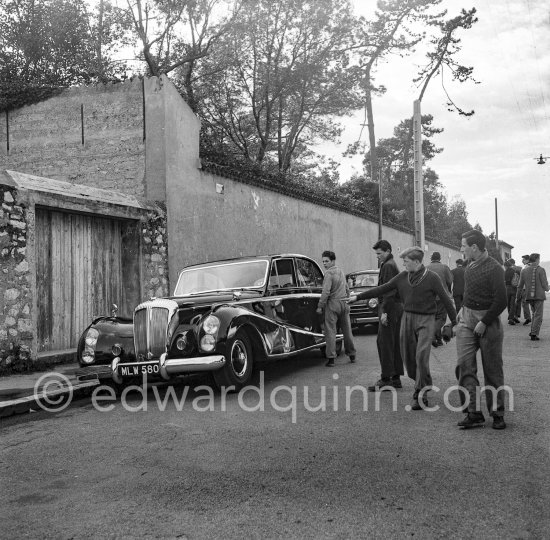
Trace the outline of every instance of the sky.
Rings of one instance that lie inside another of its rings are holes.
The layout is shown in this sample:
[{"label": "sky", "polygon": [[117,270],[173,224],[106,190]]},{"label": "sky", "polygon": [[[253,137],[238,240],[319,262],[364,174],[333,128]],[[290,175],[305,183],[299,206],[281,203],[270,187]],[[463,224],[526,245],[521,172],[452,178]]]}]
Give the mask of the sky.
[{"label": "sky", "polygon": [[[448,9],[448,18],[458,15],[461,8],[476,7],[479,21],[469,31],[461,31],[462,49],[457,58],[462,64],[474,67],[474,77],[480,84],[453,82],[447,73],[445,87],[455,103],[465,110],[475,109],[475,114],[468,118],[447,111],[445,94],[439,78],[432,80],[422,101],[422,114],[433,114],[435,126],[444,128],[444,132],[435,138],[436,145],[445,149],[428,164],[438,174],[449,201],[458,196],[465,200],[470,224],[479,223],[486,235],[496,230],[495,197],[498,205],[498,239],[514,246],[512,255],[518,263],[523,253],[540,252],[542,260],[550,260],[550,158],[545,165],[537,165],[538,155],[550,156],[550,4],[536,0],[444,0],[440,6]],[[420,46],[416,54],[405,58],[391,57],[390,61],[378,66],[375,83],[387,86],[387,93],[374,100],[374,120],[377,139],[392,136],[393,128],[402,120],[412,115],[414,100],[418,98],[419,90],[412,82],[418,66],[423,62],[424,52]],[[361,157],[342,158],[340,152],[359,137],[364,112],[359,111],[355,116],[343,119],[345,127],[340,148],[332,150],[334,158],[340,161],[341,180],[349,179],[352,173],[361,171]],[[376,0],[354,0],[356,12],[367,16],[373,12]],[[368,141],[366,129],[361,140]]]}]

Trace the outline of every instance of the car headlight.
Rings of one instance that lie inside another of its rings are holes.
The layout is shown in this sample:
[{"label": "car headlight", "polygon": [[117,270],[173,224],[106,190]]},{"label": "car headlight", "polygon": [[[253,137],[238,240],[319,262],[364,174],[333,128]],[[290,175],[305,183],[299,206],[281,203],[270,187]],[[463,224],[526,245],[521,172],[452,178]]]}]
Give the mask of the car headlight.
[{"label": "car headlight", "polygon": [[378,299],[375,298],[371,298],[368,303],[369,307],[373,308],[377,307],[378,303]]},{"label": "car headlight", "polygon": [[86,345],[95,349],[96,344],[99,336],[99,332],[97,329],[91,328],[87,331],[87,333],[85,339],[85,341]]},{"label": "car headlight", "polygon": [[202,338],[200,342],[201,348],[203,350],[208,352],[213,350],[214,349],[216,344],[216,340],[213,335],[207,334],[202,337]]},{"label": "car headlight", "polygon": [[94,362],[95,358],[95,355],[92,353],[94,352],[84,351],[81,357],[82,362],[86,364],[90,364]]},{"label": "car headlight", "polygon": [[94,328],[90,328],[87,332],[84,339],[85,343],[84,350],[82,351],[81,358],[82,362],[86,364],[92,364],[95,360],[95,350],[97,342],[99,335],[99,331]]},{"label": "car headlight", "polygon": [[217,317],[213,315],[209,315],[203,322],[203,329],[206,334],[213,335],[217,333],[219,329],[220,325],[220,321]]}]

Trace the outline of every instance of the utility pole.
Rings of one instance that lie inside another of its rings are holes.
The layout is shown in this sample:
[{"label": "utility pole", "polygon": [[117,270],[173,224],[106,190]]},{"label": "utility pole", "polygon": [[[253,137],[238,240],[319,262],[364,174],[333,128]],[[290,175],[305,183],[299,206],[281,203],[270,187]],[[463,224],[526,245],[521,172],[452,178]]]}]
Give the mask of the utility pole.
[{"label": "utility pole", "polygon": [[424,206],[423,195],[423,175],[422,168],[423,162],[422,151],[421,128],[421,100],[415,100],[413,106],[413,132],[414,188],[414,221],[415,243],[418,246],[424,251],[425,247]]},{"label": "utility pole", "polygon": [[379,196],[379,200],[378,231],[378,240],[382,240],[382,228],[383,222],[382,224],[383,209],[382,186],[382,173],[383,165],[381,162],[378,169],[379,185],[378,192]]},{"label": "utility pole", "polygon": [[497,252],[499,252],[499,241],[498,222],[498,205],[497,198],[495,198],[495,243]]}]

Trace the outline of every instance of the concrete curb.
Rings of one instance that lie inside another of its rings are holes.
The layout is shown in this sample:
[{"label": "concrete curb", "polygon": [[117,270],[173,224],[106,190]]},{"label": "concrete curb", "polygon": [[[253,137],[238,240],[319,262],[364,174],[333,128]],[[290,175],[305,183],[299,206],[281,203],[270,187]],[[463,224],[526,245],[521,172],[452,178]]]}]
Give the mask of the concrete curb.
[{"label": "concrete curb", "polygon": [[[62,403],[64,397],[69,396],[70,402],[88,396],[92,388],[100,384],[99,380],[93,380],[71,384],[68,387],[40,393],[11,400],[0,402],[0,418],[3,418],[18,414],[30,413],[31,409],[36,411],[43,410],[50,412],[59,412],[65,409],[69,405]],[[52,404],[50,400],[57,398]]]}]

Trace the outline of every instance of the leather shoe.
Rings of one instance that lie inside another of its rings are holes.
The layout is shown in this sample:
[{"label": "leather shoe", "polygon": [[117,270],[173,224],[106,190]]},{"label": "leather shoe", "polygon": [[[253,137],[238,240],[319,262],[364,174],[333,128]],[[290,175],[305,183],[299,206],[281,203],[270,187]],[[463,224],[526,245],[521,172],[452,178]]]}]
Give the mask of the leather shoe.
[{"label": "leather shoe", "polygon": [[520,319],[516,318],[513,319],[515,323],[519,324],[521,322]]},{"label": "leather shoe", "polygon": [[525,326],[530,324],[531,323],[531,319],[526,319],[523,324]]},{"label": "leather shoe", "polygon": [[356,359],[355,355],[351,355],[349,356],[350,362],[351,363],[355,363]]},{"label": "leather shoe", "polygon": [[530,337],[532,341],[539,341],[540,339],[537,335],[531,334],[530,333]]},{"label": "leather shoe", "polygon": [[468,429],[478,427],[483,427],[485,423],[485,419],[482,413],[467,413],[464,419],[456,424],[463,429]]},{"label": "leather shoe", "polygon": [[506,424],[502,416],[495,416],[493,419],[493,423],[492,428],[494,429],[501,430],[506,428]]},{"label": "leather shoe", "polygon": [[390,391],[391,388],[394,387],[391,380],[384,380],[380,379],[373,385],[368,387],[367,389],[371,392]]},{"label": "leather shoe", "polygon": [[423,410],[429,406],[428,401],[428,399],[424,396],[421,401],[422,401],[422,405],[419,399],[417,398],[413,398],[412,404],[411,406],[411,410]]},{"label": "leather shoe", "polygon": [[513,325],[517,324],[512,320],[509,320],[508,323],[509,325]]},{"label": "leather shoe", "polygon": [[334,367],[335,365],[334,359],[332,358],[330,358],[325,365],[327,367]]},{"label": "leather shoe", "polygon": [[391,385],[395,388],[397,389],[402,388],[402,385],[401,380],[399,376],[395,377],[392,377],[391,381]]}]

